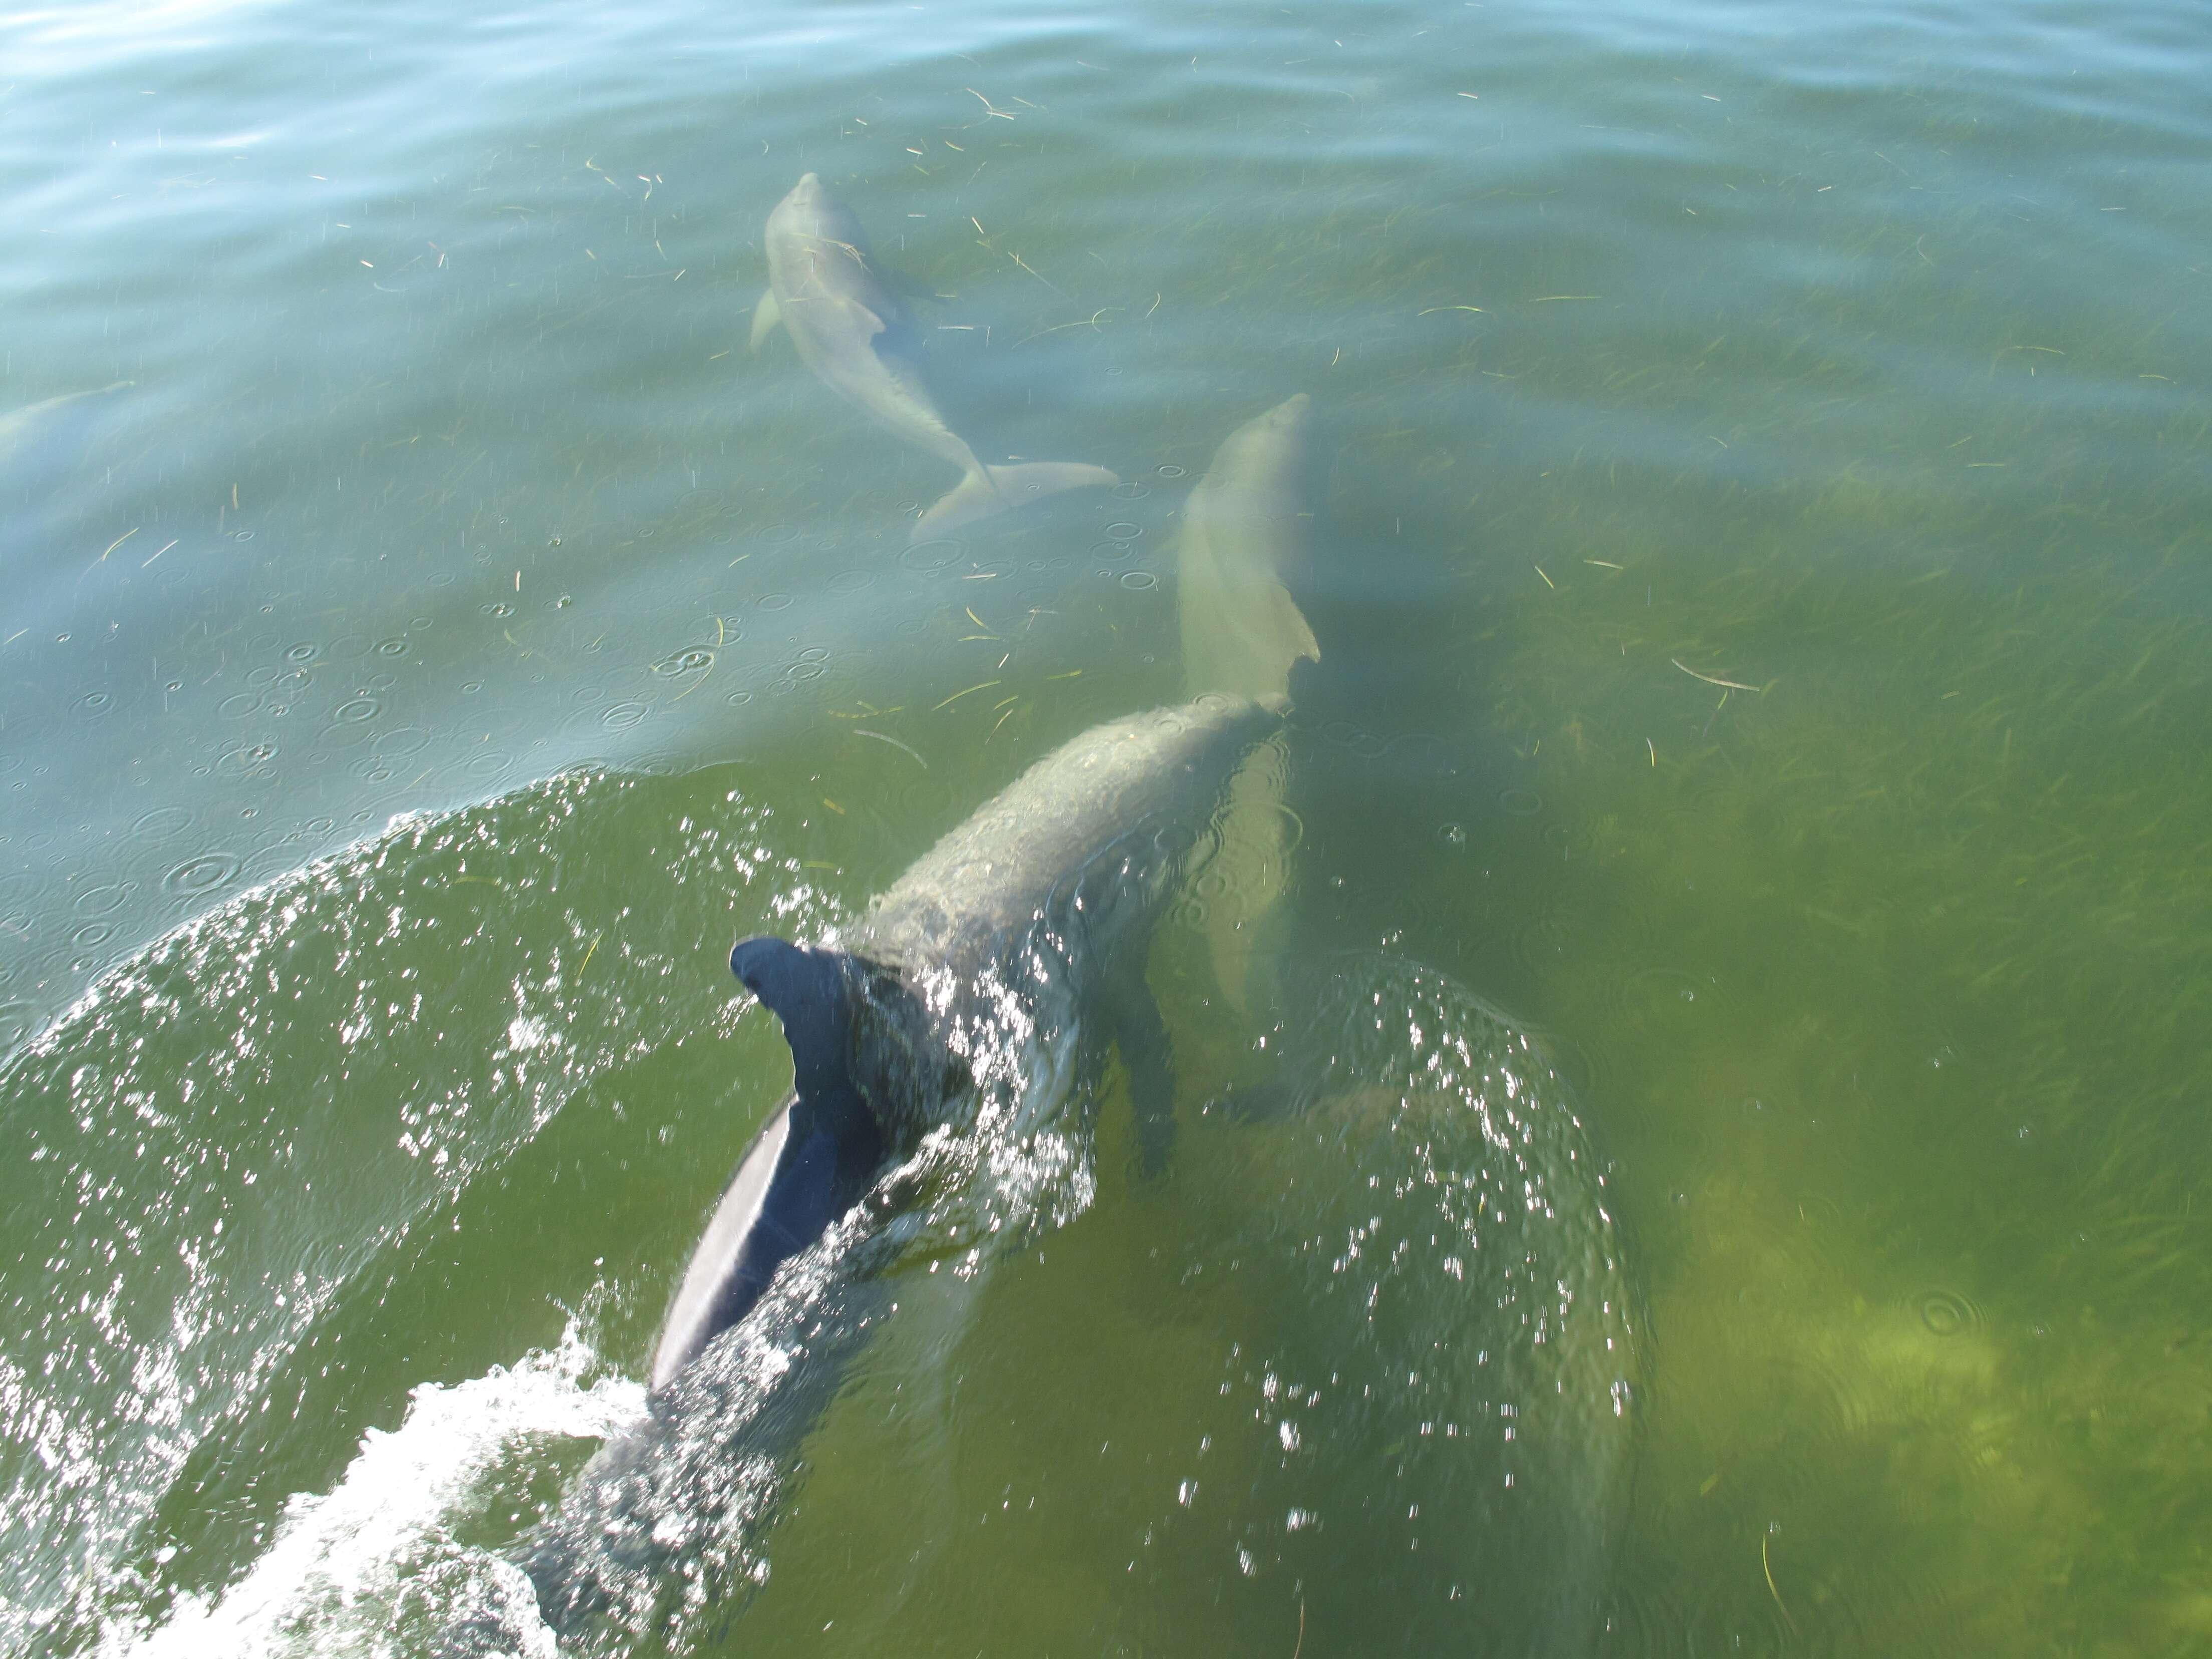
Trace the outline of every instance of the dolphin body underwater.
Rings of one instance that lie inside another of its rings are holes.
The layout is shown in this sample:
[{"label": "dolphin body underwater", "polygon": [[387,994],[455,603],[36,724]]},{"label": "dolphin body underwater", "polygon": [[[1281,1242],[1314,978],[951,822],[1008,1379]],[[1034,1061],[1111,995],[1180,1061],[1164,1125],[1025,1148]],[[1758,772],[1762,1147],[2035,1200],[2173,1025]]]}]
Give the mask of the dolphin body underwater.
[{"label": "dolphin body underwater", "polygon": [[768,218],[765,240],[771,282],[753,314],[750,343],[754,350],[779,323],[787,330],[802,361],[824,382],[902,440],[961,470],[962,481],[922,515],[912,535],[917,542],[1044,495],[1074,488],[1118,483],[1117,475],[1095,465],[1049,461],[987,465],[947,422],[931,396],[920,370],[918,337],[907,307],[883,282],[859,220],[811,172],[804,175]]},{"label": "dolphin body underwater", "polygon": [[[973,1239],[999,1247],[1083,1208],[1089,1125],[1065,1123],[1072,1099],[1090,1096],[1109,1049],[1118,1052],[1136,1112],[1140,1165],[1156,1172],[1169,1157],[1175,1126],[1167,1030],[1144,977],[1152,931],[1191,872],[1223,848],[1224,796],[1249,758],[1284,726],[1293,668],[1319,650],[1273,564],[1279,545],[1263,535],[1214,537],[1195,603],[1264,601],[1241,626],[1223,618],[1224,690],[1187,664],[1191,700],[1095,726],[1044,757],[927,852],[833,943],[804,945],[763,935],[734,946],[732,972],[780,1021],[793,1054],[793,1087],[743,1157],[681,1279],[655,1347],[647,1419],[600,1449],[519,1553],[540,1613],[565,1638],[586,1644],[671,1632],[765,1567],[732,1542],[769,1521],[793,1453],[872,1330],[897,1308],[888,1279],[896,1267],[933,1251],[965,1270],[901,1286],[901,1303],[938,1296],[942,1316],[974,1271]],[[1242,482],[1231,501],[1295,501],[1307,398],[1302,394],[1239,430],[1216,466]],[[485,1652],[489,1628],[453,1632],[448,1653]]]}]

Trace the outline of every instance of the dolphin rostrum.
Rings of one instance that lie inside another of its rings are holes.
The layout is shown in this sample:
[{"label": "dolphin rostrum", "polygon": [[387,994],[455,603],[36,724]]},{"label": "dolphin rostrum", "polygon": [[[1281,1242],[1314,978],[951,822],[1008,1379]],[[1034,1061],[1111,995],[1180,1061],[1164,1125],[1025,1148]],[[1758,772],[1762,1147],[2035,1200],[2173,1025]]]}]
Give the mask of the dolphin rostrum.
[{"label": "dolphin rostrum", "polygon": [[811,171],[783,198],[768,219],[765,239],[771,282],[753,314],[750,343],[755,350],[777,323],[786,326],[803,362],[823,381],[901,439],[962,470],[963,480],[922,516],[913,535],[918,542],[1030,500],[1073,487],[1115,484],[1116,475],[1102,467],[1066,461],[986,465],[949,425],[932,398],[920,369],[918,337],[907,308],[883,281],[861,228],[850,210],[829,195]]}]

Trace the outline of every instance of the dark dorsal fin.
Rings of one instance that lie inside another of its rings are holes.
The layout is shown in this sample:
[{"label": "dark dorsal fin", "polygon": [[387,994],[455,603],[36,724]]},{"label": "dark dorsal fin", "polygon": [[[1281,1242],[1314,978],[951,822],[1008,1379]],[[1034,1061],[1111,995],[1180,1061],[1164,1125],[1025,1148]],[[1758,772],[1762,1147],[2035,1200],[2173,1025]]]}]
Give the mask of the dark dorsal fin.
[{"label": "dark dorsal fin", "polygon": [[795,1086],[802,1100],[810,1102],[848,1092],[852,996],[856,988],[845,969],[850,959],[839,952],[805,948],[775,937],[762,935],[740,941],[731,952],[732,970],[750,992],[778,1017],[793,1055]]},{"label": "dark dorsal fin", "polygon": [[881,1130],[850,1073],[853,1001],[865,982],[866,965],[840,952],[810,949],[765,935],[741,941],[732,951],[731,968],[748,990],[778,1017],[793,1054],[794,1094],[769,1118],[743,1158],[694,1254],[664,1323],[652,1371],[654,1389],[665,1387],[721,1331],[742,1319],[763,1293],[783,1262],[811,1245],[867,1193],[886,1156]]}]

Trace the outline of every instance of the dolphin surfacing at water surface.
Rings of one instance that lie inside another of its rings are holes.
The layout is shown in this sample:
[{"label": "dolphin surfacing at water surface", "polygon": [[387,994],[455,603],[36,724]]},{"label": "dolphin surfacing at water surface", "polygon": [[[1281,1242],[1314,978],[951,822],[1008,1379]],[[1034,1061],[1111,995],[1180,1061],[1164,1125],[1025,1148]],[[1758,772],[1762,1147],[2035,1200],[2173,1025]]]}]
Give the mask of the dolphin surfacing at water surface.
[{"label": "dolphin surfacing at water surface", "polygon": [[765,228],[770,283],[753,314],[750,343],[754,349],[779,322],[787,330],[802,361],[823,381],[900,439],[961,470],[962,481],[923,514],[913,534],[916,542],[1062,489],[1119,483],[1118,476],[1101,466],[1056,460],[988,465],[949,425],[932,398],[920,369],[918,338],[907,307],[883,281],[859,221],[810,171],[772,211]]},{"label": "dolphin surfacing at water surface", "polygon": [[[749,1538],[773,1516],[797,1448],[850,1363],[901,1302],[902,1322],[958,1321],[967,1274],[896,1274],[900,1261],[978,1237],[1000,1246],[1085,1207],[1091,1135],[1070,1109],[1091,1103],[1107,1053],[1118,1053],[1135,1115],[1139,1164],[1148,1174],[1164,1167],[1176,1127],[1168,1031],[1144,976],[1154,928],[1197,867],[1226,854],[1233,783],[1284,726],[1291,667],[1318,650],[1271,564],[1283,538],[1233,533],[1246,495],[1285,500],[1306,400],[1298,398],[1224,449],[1247,488],[1227,492],[1199,526],[1212,552],[1188,601],[1187,639],[1227,638],[1219,670],[1190,668],[1188,701],[1095,726],[1047,756],[938,842],[835,939],[813,945],[760,936],[738,942],[730,962],[741,983],[780,1020],[793,1055],[793,1086],[743,1157],[682,1278],[655,1347],[648,1419],[605,1447],[519,1555],[544,1615],[565,1636],[665,1627],[765,1569]],[[1201,613],[1224,604],[1252,616],[1215,631]]]}]

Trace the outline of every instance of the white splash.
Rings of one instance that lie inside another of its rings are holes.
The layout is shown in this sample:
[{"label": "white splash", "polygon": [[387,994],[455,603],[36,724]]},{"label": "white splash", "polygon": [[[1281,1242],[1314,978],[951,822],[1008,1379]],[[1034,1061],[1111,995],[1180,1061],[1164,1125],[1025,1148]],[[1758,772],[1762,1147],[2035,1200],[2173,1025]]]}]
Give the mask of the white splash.
[{"label": "white splash", "polygon": [[237,1659],[299,1655],[385,1655],[400,1651],[407,1623],[495,1607],[505,1613],[507,1627],[529,1630],[532,1659],[556,1659],[553,1634],[537,1620],[531,1589],[519,1570],[501,1559],[454,1544],[451,1525],[501,1462],[527,1444],[565,1437],[603,1439],[640,1418],[646,1404],[643,1386],[612,1375],[583,1384],[597,1358],[573,1320],[555,1352],[533,1351],[517,1364],[459,1384],[417,1387],[398,1430],[369,1430],[334,1491],[291,1498],[271,1545],[240,1580],[214,1596],[182,1598],[164,1625],[111,1634],[102,1650],[106,1659],[194,1659],[216,1653]]}]

